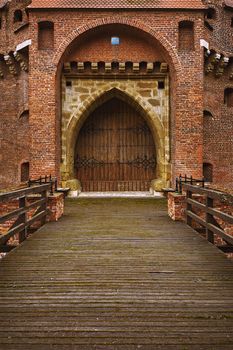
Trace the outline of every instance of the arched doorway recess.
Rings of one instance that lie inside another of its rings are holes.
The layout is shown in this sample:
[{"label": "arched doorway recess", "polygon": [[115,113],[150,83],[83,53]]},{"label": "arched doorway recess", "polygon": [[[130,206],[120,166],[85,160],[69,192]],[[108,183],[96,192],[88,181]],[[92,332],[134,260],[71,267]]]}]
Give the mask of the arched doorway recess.
[{"label": "arched doorway recess", "polygon": [[[100,107],[105,101],[118,97],[127,103],[143,117],[150,129],[155,145],[155,152],[156,166],[153,171],[154,176],[151,180],[151,187],[155,190],[159,190],[163,187],[169,186],[171,178],[170,147],[170,108],[169,104],[170,88],[169,70],[165,55],[158,42],[147,33],[138,28],[134,28],[125,24],[115,23],[98,27],[84,33],[77,37],[68,48],[63,57],[63,69],[61,74],[62,92],[61,100],[62,104],[61,133],[61,174],[63,186],[80,188],[78,184],[79,175],[77,173],[77,138],[83,124],[95,109]],[[115,50],[108,49],[111,37],[115,33],[119,34],[122,45],[116,54]],[[96,49],[100,47],[104,48],[101,52]],[[122,185],[124,191],[128,187]],[[147,158],[146,153],[141,159]],[[142,191],[143,186],[139,185]],[[99,56],[95,53],[99,51]]]},{"label": "arched doorway recess", "polygon": [[77,177],[80,182],[83,191],[149,191],[151,186],[151,182],[156,176],[156,149],[151,131],[145,120],[137,110],[121,99],[113,97],[92,112],[87,119],[81,129],[78,136],[75,151],[75,166]]}]

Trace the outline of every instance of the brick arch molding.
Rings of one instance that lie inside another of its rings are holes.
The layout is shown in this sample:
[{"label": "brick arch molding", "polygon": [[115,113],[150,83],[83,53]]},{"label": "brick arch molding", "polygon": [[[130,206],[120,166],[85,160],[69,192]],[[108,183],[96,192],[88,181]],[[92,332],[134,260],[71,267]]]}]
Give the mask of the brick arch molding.
[{"label": "brick arch molding", "polygon": [[89,22],[89,23],[77,28],[69,34],[63,42],[62,42],[54,55],[53,60],[53,64],[58,67],[60,62],[68,47],[82,34],[86,33],[90,30],[94,28],[110,24],[119,24],[128,25],[129,27],[133,27],[142,31],[153,37],[163,48],[167,55],[175,75],[178,76],[182,69],[180,60],[176,52],[173,47],[167,39],[157,30],[146,25],[142,22],[128,18],[128,17],[115,16],[111,17],[104,18]]},{"label": "brick arch molding", "polygon": [[[154,38],[163,48],[172,72],[172,78],[178,82],[180,76],[181,78],[182,65],[176,52],[168,40],[157,30],[152,28],[137,20],[133,20],[126,17],[115,16],[92,21],[85,25],[77,28],[61,43],[53,58],[53,63],[57,68],[56,78],[60,80],[60,74],[64,56],[70,45],[81,35],[94,28],[104,26],[110,24],[122,24],[140,30]],[[160,121],[158,116],[152,111],[151,106],[146,106],[144,100],[138,96],[131,96],[128,93],[128,98],[131,104],[138,105],[144,110],[143,115],[152,129],[157,151],[158,171],[157,178],[153,186],[155,189],[167,186],[171,176],[170,159],[170,152],[169,135],[163,130],[163,126]],[[74,150],[77,137],[77,130],[79,129],[83,119],[89,114],[91,109],[100,96],[92,96],[88,102],[88,107],[81,109],[75,114],[74,113],[70,121],[65,145],[62,146],[62,155],[63,163],[61,168],[62,178],[71,179],[74,175]],[[101,93],[106,95],[106,90]]]}]

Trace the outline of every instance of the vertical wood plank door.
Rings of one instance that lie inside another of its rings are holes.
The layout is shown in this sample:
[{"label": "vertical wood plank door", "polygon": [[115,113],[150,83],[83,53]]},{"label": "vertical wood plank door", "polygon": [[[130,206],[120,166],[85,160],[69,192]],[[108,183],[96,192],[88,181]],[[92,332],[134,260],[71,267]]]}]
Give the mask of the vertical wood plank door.
[{"label": "vertical wood plank door", "polygon": [[150,130],[146,122],[139,112],[125,102],[117,98],[113,98],[102,105],[93,112],[88,118],[81,129],[77,140],[75,165],[77,173],[77,177],[80,181],[84,192],[95,191],[149,191],[151,180],[155,178],[156,168],[156,153],[154,141]]}]

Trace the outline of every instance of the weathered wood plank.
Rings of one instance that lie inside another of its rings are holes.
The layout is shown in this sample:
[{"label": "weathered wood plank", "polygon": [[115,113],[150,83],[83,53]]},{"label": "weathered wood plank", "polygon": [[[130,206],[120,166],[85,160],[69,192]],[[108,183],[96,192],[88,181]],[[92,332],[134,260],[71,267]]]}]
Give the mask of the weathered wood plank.
[{"label": "weathered wood plank", "polygon": [[86,350],[135,350],[140,348],[144,350],[171,350],[196,349],[227,350],[233,348],[233,263],[221,252],[184,224],[172,221],[166,216],[165,202],[153,199],[142,200],[100,199],[93,200],[83,199],[81,200],[68,200],[65,215],[58,223],[48,223],[0,262],[0,349],[9,350],[75,349]]}]

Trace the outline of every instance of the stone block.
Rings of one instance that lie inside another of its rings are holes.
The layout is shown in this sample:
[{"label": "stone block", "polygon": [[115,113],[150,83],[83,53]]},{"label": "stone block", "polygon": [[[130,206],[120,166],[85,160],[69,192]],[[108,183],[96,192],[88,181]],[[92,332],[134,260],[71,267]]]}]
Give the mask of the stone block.
[{"label": "stone block", "polygon": [[139,63],[133,63],[133,72],[139,72],[140,68]]},{"label": "stone block", "polygon": [[71,197],[77,197],[78,195],[81,191],[81,184],[79,180],[77,179],[70,179],[65,182],[65,186],[66,188],[70,188],[70,190],[68,196]]},{"label": "stone block", "polygon": [[92,72],[98,72],[98,63],[96,62],[92,62],[91,64],[91,68]]},{"label": "stone block", "polygon": [[160,72],[163,73],[167,73],[168,69],[168,64],[166,63],[161,63],[160,68]]},{"label": "stone block", "polygon": [[109,62],[108,64],[106,61],[105,66],[105,72],[107,73],[112,71],[112,64]]},{"label": "stone block", "polygon": [[148,62],[147,65],[147,72],[149,73],[153,72],[154,68],[154,63],[150,62]]},{"label": "stone block", "polygon": [[120,62],[119,65],[119,72],[125,72],[126,67],[125,66],[125,62]]},{"label": "stone block", "polygon": [[78,62],[77,64],[77,68],[78,72],[83,72],[84,70],[84,62]]}]

